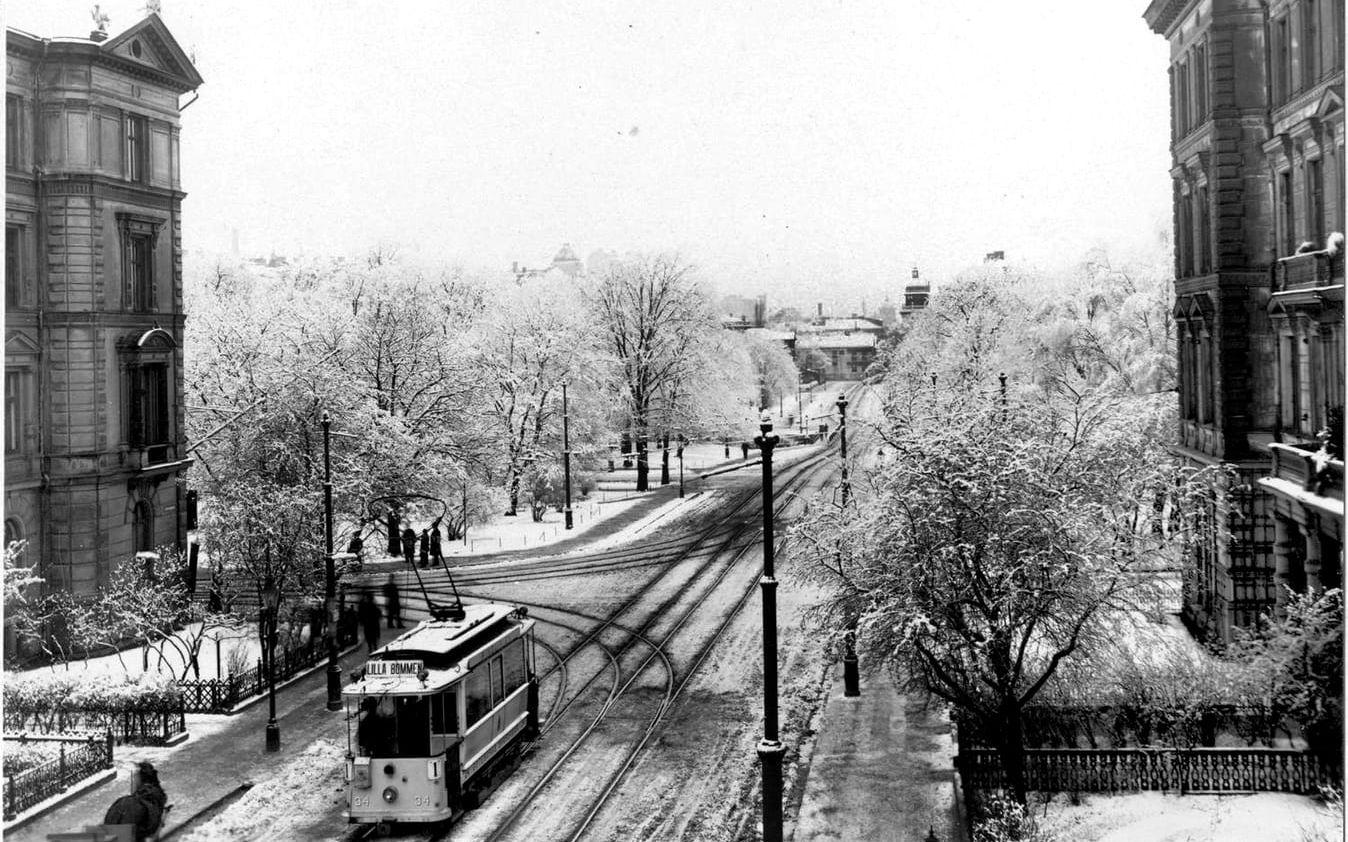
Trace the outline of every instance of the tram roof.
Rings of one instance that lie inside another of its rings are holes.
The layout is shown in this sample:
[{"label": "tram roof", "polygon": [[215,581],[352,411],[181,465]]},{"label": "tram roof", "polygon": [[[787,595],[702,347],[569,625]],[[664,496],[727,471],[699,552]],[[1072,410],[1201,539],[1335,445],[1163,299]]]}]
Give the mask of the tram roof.
[{"label": "tram roof", "polygon": [[[375,694],[419,694],[445,686],[467,674],[469,666],[465,660],[476,651],[486,646],[508,628],[507,622],[515,615],[515,607],[498,604],[466,605],[463,620],[426,620],[370,655],[366,667],[373,661],[423,661],[426,675],[424,682],[415,674],[376,675],[367,673],[359,680],[343,689],[343,695],[356,696]],[[531,620],[521,620],[518,625],[524,627],[532,626]]]}]

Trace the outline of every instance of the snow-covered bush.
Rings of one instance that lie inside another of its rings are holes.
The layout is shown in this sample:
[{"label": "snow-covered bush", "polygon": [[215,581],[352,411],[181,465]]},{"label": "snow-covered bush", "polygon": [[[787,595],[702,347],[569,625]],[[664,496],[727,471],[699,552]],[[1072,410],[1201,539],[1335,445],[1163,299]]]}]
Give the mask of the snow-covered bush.
[{"label": "snow-covered bush", "polygon": [[24,675],[9,672],[4,677],[3,703],[6,710],[20,713],[44,712],[58,710],[81,710],[102,711],[175,705],[181,701],[182,693],[174,679],[154,673],[147,673],[136,679],[110,674],[40,672]]}]

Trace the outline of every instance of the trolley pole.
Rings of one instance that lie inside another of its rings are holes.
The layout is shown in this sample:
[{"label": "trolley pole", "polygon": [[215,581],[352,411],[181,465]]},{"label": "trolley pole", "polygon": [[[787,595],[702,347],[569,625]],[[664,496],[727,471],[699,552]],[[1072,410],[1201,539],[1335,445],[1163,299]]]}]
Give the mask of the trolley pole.
[{"label": "trolley pole", "polygon": [[762,818],[764,842],[781,842],[783,834],[782,795],[782,767],[784,748],[779,737],[777,682],[776,582],[774,560],[772,451],[778,442],[778,436],[772,433],[772,422],[765,416],[760,426],[761,434],[753,440],[762,453],[763,498],[764,568],[760,583],[763,603],[764,661],[764,737],[756,747],[762,769]]},{"label": "trolley pole", "polygon": [[569,447],[569,421],[567,397],[567,382],[562,382],[562,391],[564,448],[563,452],[564,470],[564,491],[565,497],[564,520],[566,530],[573,530],[573,514],[571,502],[571,451]]},{"label": "trolley pole", "polygon": [[332,486],[330,448],[330,433],[331,421],[329,413],[325,411],[322,417],[324,456],[325,567],[325,597],[324,612],[326,619],[324,626],[328,657],[326,710],[337,711],[341,709],[341,670],[338,660],[336,601],[336,574],[335,570]]}]

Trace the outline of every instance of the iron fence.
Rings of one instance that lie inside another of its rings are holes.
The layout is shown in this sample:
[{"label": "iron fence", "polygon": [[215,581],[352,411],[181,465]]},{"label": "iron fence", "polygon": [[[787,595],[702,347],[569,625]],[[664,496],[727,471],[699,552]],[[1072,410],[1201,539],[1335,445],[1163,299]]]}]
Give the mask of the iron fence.
[{"label": "iron fence", "polygon": [[51,760],[12,775],[5,776],[3,787],[4,820],[9,821],[28,808],[61,792],[102,770],[112,768],[113,736],[106,733],[104,736],[72,737],[50,737],[21,735],[17,737],[5,736],[3,741],[22,745],[28,741],[49,740],[60,741],[58,756]]},{"label": "iron fence", "polygon": [[[242,701],[265,692],[267,688],[267,675],[263,661],[259,659],[253,668],[218,679],[196,680],[184,680],[177,683],[182,691],[185,711],[195,713],[226,713]],[[296,674],[325,660],[327,656],[326,641],[318,636],[299,646],[276,652],[275,679],[278,683],[287,680]],[[343,649],[356,641],[356,635],[346,629],[338,632],[338,646]]]},{"label": "iron fence", "polygon": [[37,710],[6,706],[3,716],[5,732],[32,732],[38,735],[67,734],[81,732],[110,733],[116,744],[164,745],[186,730],[185,713],[182,703],[178,703],[137,705],[125,708],[83,709],[54,708]]},{"label": "iron fence", "polygon": [[[1129,748],[1121,749],[1026,749],[1025,768],[1027,790],[1045,792],[1171,791],[1181,793],[1271,792],[1314,793],[1322,786],[1341,786],[1341,770],[1331,768],[1311,753],[1289,749],[1249,748]],[[999,752],[989,749],[965,749],[955,759],[965,787],[977,790],[1005,790],[1007,782]]]}]

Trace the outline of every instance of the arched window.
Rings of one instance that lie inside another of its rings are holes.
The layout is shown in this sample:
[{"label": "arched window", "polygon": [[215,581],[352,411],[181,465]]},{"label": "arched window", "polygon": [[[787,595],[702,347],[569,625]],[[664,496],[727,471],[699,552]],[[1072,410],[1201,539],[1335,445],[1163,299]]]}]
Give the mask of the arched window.
[{"label": "arched window", "polygon": [[134,552],[152,551],[155,545],[154,534],[154,512],[149,502],[142,500],[136,504],[134,511],[133,530]]},{"label": "arched window", "polygon": [[5,520],[4,525],[4,543],[6,550],[12,542],[23,540],[24,536],[23,524],[16,518],[11,517]]}]

